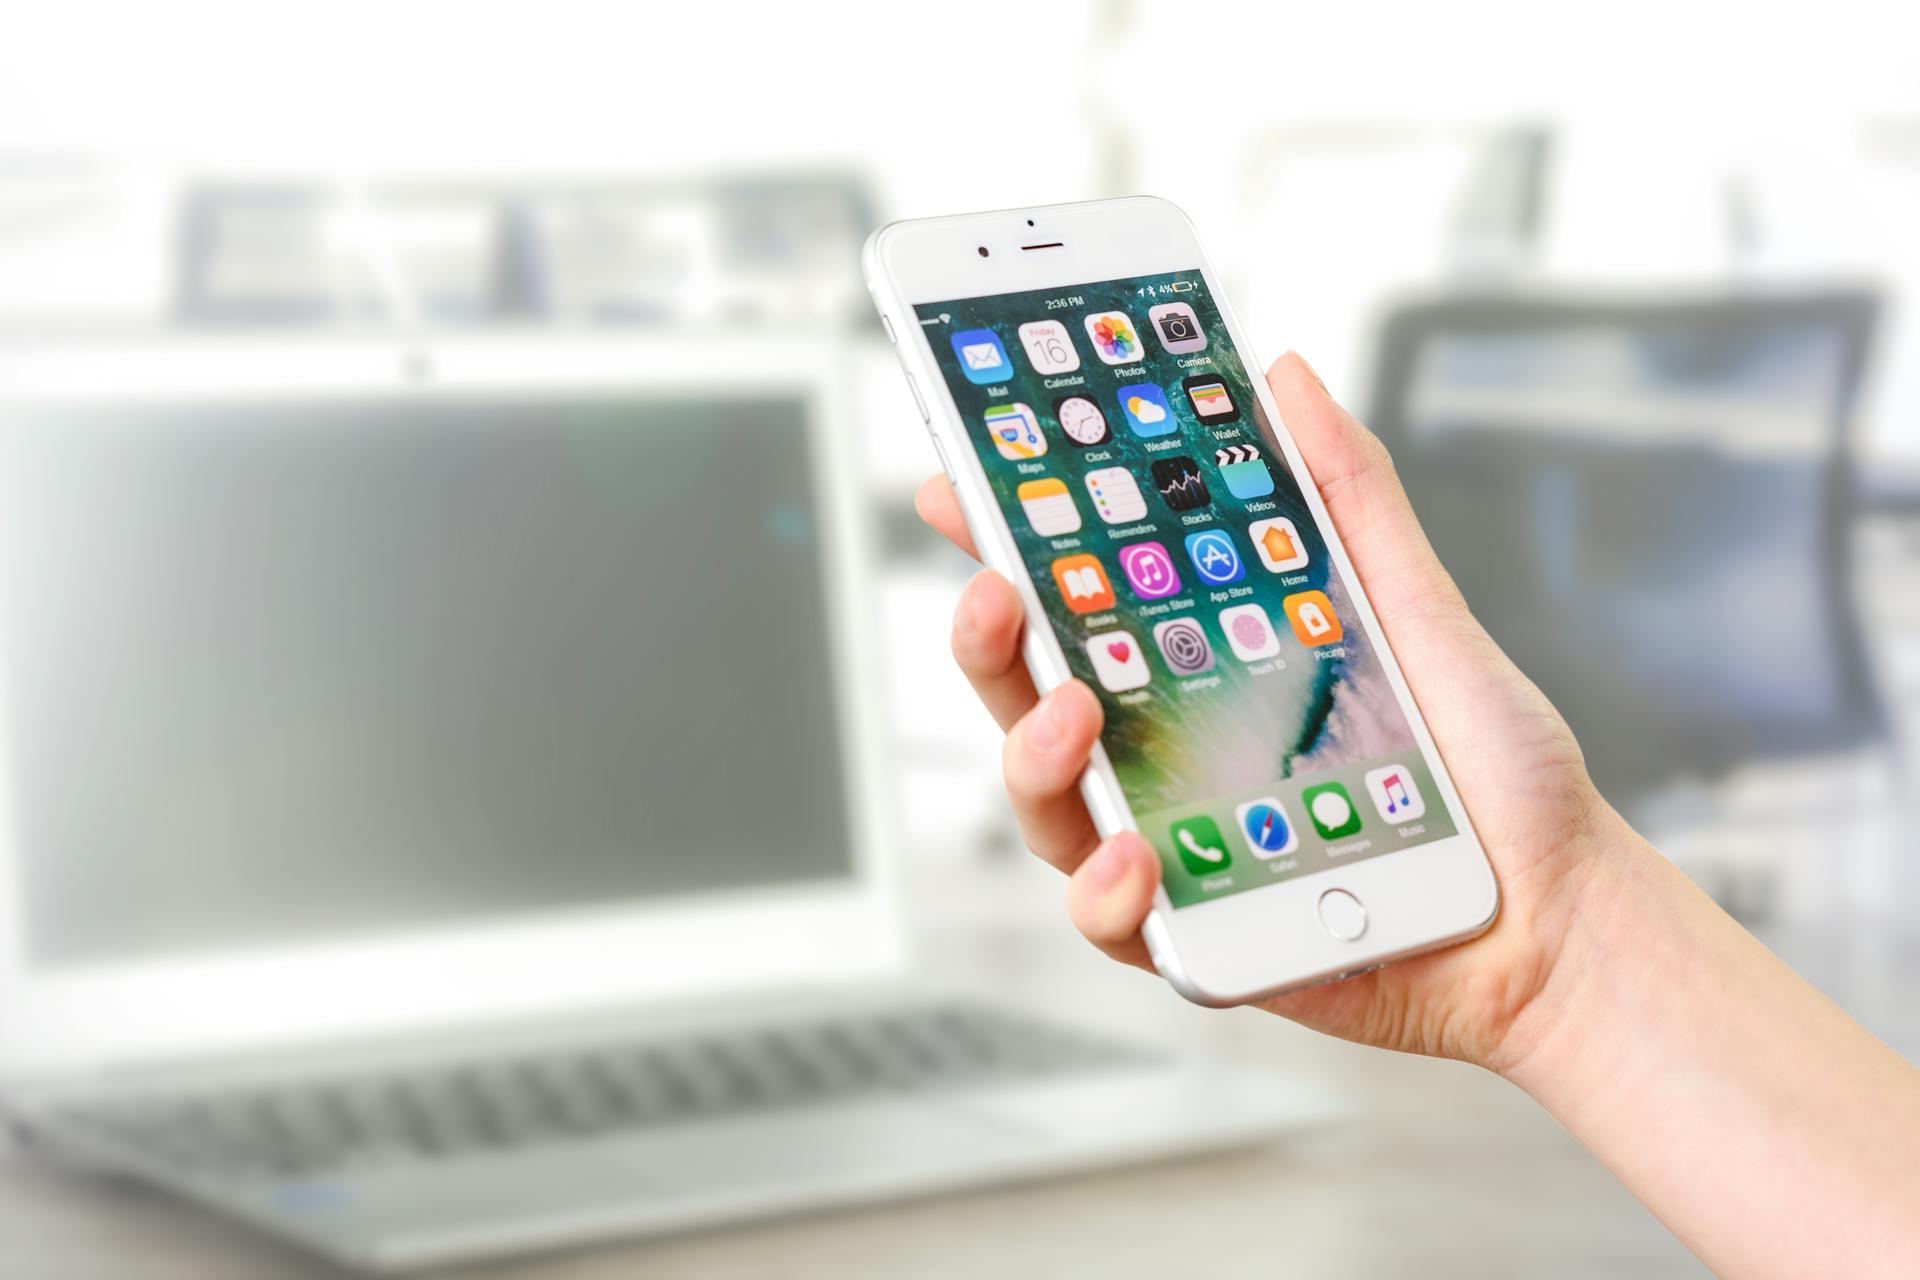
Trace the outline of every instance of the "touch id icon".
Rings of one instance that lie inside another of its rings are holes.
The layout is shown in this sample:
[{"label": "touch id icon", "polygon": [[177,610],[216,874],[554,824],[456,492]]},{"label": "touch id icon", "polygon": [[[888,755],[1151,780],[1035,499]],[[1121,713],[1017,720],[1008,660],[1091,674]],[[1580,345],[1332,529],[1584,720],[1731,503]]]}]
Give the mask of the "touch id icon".
[{"label": "touch id icon", "polygon": [[1365,776],[1365,786],[1381,818],[1389,824],[1404,824],[1421,818],[1425,812],[1424,798],[1410,772],[1405,766],[1396,764],[1369,771]]},{"label": "touch id icon", "polygon": [[1151,674],[1144,655],[1136,639],[1126,631],[1114,631],[1088,638],[1085,647],[1092,667],[1103,688],[1112,692],[1122,692],[1143,687],[1151,681]]},{"label": "touch id icon", "polygon": [[1116,600],[1114,590],[1099,560],[1090,553],[1054,559],[1051,566],[1053,577],[1064,601],[1073,613],[1082,614],[1115,608]]},{"label": "touch id icon", "polygon": [[1296,637],[1304,645],[1315,647],[1338,643],[1343,639],[1344,630],[1328,597],[1322,591],[1308,591],[1286,596],[1281,603]]},{"label": "touch id icon", "polygon": [[1236,657],[1247,662],[1259,661],[1276,656],[1280,651],[1279,639],[1267,615],[1260,605],[1251,603],[1223,610],[1219,615],[1219,623]]},{"label": "touch id icon", "polygon": [[1236,821],[1251,853],[1258,859],[1270,860],[1294,851],[1299,845],[1298,832],[1289,819],[1280,801],[1271,796],[1241,804],[1236,810]]}]

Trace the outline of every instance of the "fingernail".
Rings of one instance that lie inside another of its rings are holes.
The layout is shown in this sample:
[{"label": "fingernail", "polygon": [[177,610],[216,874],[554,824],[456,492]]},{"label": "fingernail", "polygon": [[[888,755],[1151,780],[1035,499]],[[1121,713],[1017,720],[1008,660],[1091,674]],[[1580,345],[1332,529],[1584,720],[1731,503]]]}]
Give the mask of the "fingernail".
[{"label": "fingernail", "polygon": [[1128,860],[1117,845],[1107,844],[1099,847],[1086,863],[1084,874],[1087,881],[1096,891],[1103,894],[1113,889],[1126,874]]},{"label": "fingernail", "polygon": [[1060,707],[1060,690],[1055,690],[1044,698],[1029,718],[1026,733],[1029,744],[1034,747],[1044,749],[1049,748],[1061,740],[1064,732],[1064,725]]}]

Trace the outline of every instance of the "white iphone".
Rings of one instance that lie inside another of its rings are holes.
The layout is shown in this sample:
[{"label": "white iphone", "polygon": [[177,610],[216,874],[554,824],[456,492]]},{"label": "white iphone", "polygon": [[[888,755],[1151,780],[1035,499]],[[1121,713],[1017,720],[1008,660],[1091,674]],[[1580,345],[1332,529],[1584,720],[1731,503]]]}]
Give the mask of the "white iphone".
[{"label": "white iphone", "polygon": [[865,275],[984,561],[1016,584],[1026,607],[1025,658],[1042,691],[1077,676],[1101,697],[1107,722],[1081,788],[1101,833],[1137,828],[1160,853],[1164,883],[1143,934],[1160,974],[1192,1001],[1229,1006],[1468,939],[1489,927],[1498,909],[1497,885],[1448,774],[1320,500],[1184,213],[1161,199],[1133,198],[895,223],[878,230],[865,247]]}]

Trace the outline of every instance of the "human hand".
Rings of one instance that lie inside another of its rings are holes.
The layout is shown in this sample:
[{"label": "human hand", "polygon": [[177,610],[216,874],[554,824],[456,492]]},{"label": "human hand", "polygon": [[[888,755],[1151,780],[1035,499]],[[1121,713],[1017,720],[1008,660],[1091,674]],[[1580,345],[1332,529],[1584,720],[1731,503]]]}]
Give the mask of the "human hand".
[{"label": "human hand", "polygon": [[[1592,787],[1580,750],[1565,722],[1479,625],[1422,532],[1383,445],[1334,402],[1304,359],[1288,354],[1266,375],[1280,413],[1304,457],[1499,878],[1504,908],[1491,930],[1469,943],[1268,1000],[1262,1006],[1314,1028],[1355,1041],[1507,1068],[1544,1032],[1561,1002],[1555,976],[1598,850],[1645,849]],[[1131,831],[1101,842],[1076,786],[1102,727],[1103,710],[1094,692],[1076,679],[1039,698],[1020,654],[1024,615],[1014,588],[994,571],[983,571],[970,582],[957,605],[952,652],[980,698],[1007,734],[1003,752],[1005,784],[1024,837],[1035,853],[1070,875],[1068,914],[1087,939],[1118,960],[1151,969],[1139,929],[1152,906],[1161,866],[1149,843]],[[938,475],[921,487],[916,504],[922,518],[970,554],[976,551],[949,483]]]}]

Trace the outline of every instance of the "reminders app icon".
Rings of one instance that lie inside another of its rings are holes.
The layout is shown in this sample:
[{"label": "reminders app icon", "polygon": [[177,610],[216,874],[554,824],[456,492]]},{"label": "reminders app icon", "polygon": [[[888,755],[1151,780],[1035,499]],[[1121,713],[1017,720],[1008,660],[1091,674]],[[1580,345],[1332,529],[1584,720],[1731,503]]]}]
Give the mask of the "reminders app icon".
[{"label": "reminders app icon", "polygon": [[992,330],[983,328],[954,333],[951,338],[952,346],[963,372],[970,382],[978,386],[1006,382],[1013,374],[1012,366],[999,339]]}]

